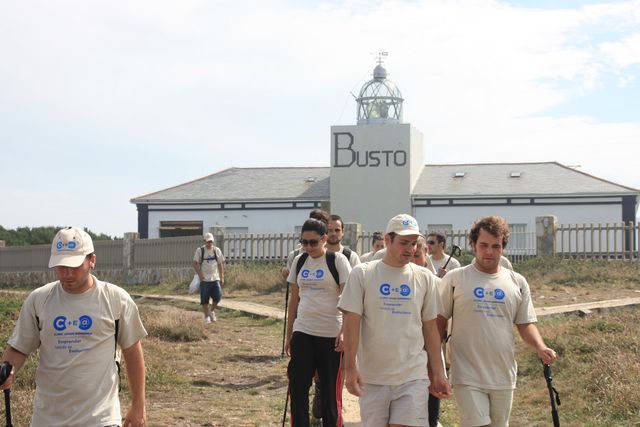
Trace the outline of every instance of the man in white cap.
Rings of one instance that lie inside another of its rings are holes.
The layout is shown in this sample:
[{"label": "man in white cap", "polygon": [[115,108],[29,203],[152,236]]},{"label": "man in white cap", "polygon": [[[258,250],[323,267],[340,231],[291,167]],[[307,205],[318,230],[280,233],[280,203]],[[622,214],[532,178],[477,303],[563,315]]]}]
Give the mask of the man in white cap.
[{"label": "man in white cap", "polygon": [[[430,270],[412,263],[420,234],[417,221],[409,215],[402,214],[394,217],[389,221],[385,236],[386,252],[382,260],[368,262],[355,267],[349,277],[337,306],[343,313],[344,357],[346,386],[349,392],[359,397],[363,427],[402,426],[428,426],[427,405],[429,391],[439,398],[448,397],[451,393],[440,354],[441,342],[435,318],[443,310],[437,287],[439,280]],[[433,374],[430,382],[427,367],[428,360]]]},{"label": "man in white cap", "polygon": [[214,245],[214,236],[210,233],[205,233],[204,238],[205,244],[196,249],[193,259],[192,265],[201,282],[200,289],[201,302],[205,325],[217,321],[215,310],[222,297],[222,285],[224,282],[224,256],[219,248]]},{"label": "man in white cap", "polygon": [[[99,427],[114,426],[133,427],[144,426],[146,421],[145,402],[145,364],[140,340],[147,334],[140,319],[137,307],[127,292],[112,284],[100,281],[90,273],[97,262],[91,237],[80,228],[69,227],[58,231],[52,243],[49,267],[54,269],[58,279],[33,291],[24,302],[17,323],[2,357],[13,365],[12,373],[0,388],[7,389],[12,386],[16,374],[24,364],[27,355],[39,349],[39,364],[36,374],[36,389],[31,427]],[[115,355],[117,344],[121,347],[126,366],[132,401],[131,407],[123,420],[118,396],[119,376]]]}]

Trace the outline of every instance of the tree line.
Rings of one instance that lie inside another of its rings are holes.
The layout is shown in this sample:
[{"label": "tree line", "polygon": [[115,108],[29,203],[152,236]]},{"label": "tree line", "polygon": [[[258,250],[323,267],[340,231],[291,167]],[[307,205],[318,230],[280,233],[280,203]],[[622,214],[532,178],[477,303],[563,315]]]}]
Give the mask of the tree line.
[{"label": "tree line", "polygon": [[[24,227],[19,227],[15,229],[6,229],[0,225],[0,240],[5,241],[6,246],[22,246],[29,245],[50,244],[54,237],[57,231],[64,227],[58,226]],[[97,234],[86,228],[84,229],[94,241],[99,240],[114,240],[114,238],[103,233]]]}]

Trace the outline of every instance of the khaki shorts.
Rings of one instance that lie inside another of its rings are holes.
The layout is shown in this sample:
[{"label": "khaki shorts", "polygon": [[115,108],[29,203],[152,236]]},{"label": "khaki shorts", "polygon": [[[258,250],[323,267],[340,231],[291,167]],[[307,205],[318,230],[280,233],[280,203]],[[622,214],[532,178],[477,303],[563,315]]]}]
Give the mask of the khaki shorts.
[{"label": "khaki shorts", "polygon": [[362,423],[362,427],[386,427],[390,424],[397,424],[409,426],[424,427],[428,426],[428,379],[411,381],[397,386],[385,385],[365,384],[363,392],[359,400]]},{"label": "khaki shorts", "polygon": [[509,424],[509,418],[512,405],[513,393],[513,389],[501,390],[492,390],[479,388],[470,386],[456,385],[453,390],[459,411],[460,419],[460,426],[465,427],[491,425],[493,427],[507,427]]}]

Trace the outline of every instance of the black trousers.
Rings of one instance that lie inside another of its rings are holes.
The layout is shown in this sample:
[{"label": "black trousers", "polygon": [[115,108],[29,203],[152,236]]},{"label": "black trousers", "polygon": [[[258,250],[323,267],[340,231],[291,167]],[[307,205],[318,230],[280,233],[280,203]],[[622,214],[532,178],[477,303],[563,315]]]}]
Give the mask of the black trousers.
[{"label": "black trousers", "polygon": [[290,345],[291,351],[291,357],[288,367],[291,421],[292,427],[306,427],[310,426],[309,415],[309,391],[314,374],[317,370],[319,378],[319,384],[321,393],[322,415],[323,427],[342,427],[342,383],[341,354],[335,351],[335,338],[318,337],[295,331],[292,336]]},{"label": "black trousers", "polygon": [[440,399],[436,397],[429,393],[428,402],[428,411],[429,427],[437,427],[439,419],[440,413]]}]

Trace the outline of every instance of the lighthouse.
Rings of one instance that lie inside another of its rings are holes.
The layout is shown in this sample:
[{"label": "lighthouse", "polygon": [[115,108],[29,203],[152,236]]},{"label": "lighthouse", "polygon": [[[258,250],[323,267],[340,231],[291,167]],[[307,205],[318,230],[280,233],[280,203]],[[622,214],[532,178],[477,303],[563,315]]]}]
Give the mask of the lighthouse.
[{"label": "lighthouse", "polygon": [[403,102],[402,94],[394,82],[390,80],[380,55],[373,73],[373,78],[363,85],[357,98],[357,121],[355,125],[331,126],[330,192],[332,213],[337,213],[348,222],[360,222],[364,230],[384,230],[389,219],[399,213],[412,213],[412,190],[423,168],[422,147],[422,133],[416,128],[402,120]]}]

